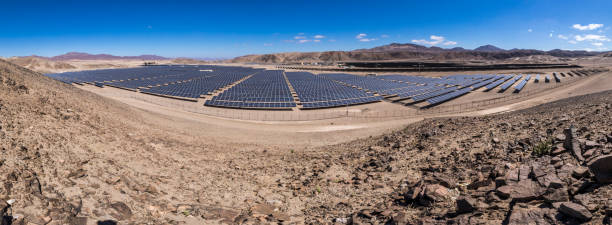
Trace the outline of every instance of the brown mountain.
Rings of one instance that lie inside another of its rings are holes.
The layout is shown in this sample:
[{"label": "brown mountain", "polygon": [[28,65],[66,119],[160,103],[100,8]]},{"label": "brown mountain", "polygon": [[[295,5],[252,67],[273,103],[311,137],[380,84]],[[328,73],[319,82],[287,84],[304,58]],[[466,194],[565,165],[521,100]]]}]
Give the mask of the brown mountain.
[{"label": "brown mountain", "polygon": [[487,45],[479,47],[473,50],[469,50],[459,47],[448,49],[433,46],[429,47],[413,44],[408,44],[392,43],[390,44],[376,47],[369,49],[359,49],[351,51],[302,52],[282,53],[255,55],[249,55],[237,57],[228,61],[238,63],[288,63],[313,62],[363,61],[420,60],[452,61],[457,60],[503,60],[520,57],[539,55],[559,57],[575,57],[596,56],[602,52],[575,51],[554,49],[556,50],[546,51],[527,49],[517,49],[505,50],[492,45]]},{"label": "brown mountain", "polygon": [[65,54],[52,57],[48,58],[55,61],[76,60],[165,60],[170,59],[165,57],[154,55],[150,55],[128,56],[118,56],[107,54],[93,54],[77,52],[70,52]]}]

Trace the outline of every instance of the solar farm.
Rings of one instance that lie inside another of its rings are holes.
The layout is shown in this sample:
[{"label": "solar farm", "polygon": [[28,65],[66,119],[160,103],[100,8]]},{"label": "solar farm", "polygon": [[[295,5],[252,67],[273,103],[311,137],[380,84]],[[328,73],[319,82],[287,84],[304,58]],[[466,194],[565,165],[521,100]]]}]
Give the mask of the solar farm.
[{"label": "solar farm", "polygon": [[90,84],[101,88],[108,86],[153,95],[195,102],[203,102],[202,107],[214,107],[240,109],[283,110],[308,110],[357,105],[385,101],[418,108],[429,108],[446,103],[470,93],[492,94],[497,93],[515,94],[521,92],[529,85],[537,86],[547,83],[560,83],[568,80],[600,72],[595,70],[577,70],[569,72],[544,74],[490,74],[464,75],[460,74],[437,77],[429,77],[397,74],[391,75],[366,76],[343,73],[331,73],[315,74],[308,72],[286,72],[282,70],[271,70],[232,66],[196,65],[169,65],[122,69],[113,69],[47,74],[51,78],[70,84]]}]

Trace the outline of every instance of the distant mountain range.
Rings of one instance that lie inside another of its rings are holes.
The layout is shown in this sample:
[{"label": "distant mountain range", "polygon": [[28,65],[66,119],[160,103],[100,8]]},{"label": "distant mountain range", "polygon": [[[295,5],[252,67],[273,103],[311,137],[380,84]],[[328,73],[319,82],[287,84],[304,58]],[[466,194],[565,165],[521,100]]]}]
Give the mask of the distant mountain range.
[{"label": "distant mountain range", "polygon": [[55,61],[80,60],[169,60],[170,58],[154,55],[127,56],[118,56],[107,54],[93,54],[77,52],[70,52],[65,54],[51,57],[35,56],[37,55],[31,56],[34,57],[41,58],[50,60]]},{"label": "distant mountain range", "polygon": [[380,61],[409,60],[431,60],[442,61],[465,60],[505,60],[515,58],[533,56],[537,55],[567,58],[584,57],[603,55],[610,53],[598,52],[592,52],[580,50],[563,50],[557,49],[549,51],[545,51],[529,49],[515,49],[507,50],[491,45],[485,45],[471,50],[458,47],[447,49],[433,46],[429,47],[408,43],[404,44],[398,43],[393,43],[368,49],[359,49],[351,51],[300,52],[280,53],[269,54],[240,56],[228,61],[238,63],[288,63],[311,62],[363,61]]}]

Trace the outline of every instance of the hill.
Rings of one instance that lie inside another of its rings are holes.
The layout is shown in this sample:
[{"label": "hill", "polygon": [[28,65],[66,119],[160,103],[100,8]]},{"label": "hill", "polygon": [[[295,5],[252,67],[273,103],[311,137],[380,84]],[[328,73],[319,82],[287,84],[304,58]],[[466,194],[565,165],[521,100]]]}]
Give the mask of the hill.
[{"label": "hill", "polygon": [[288,63],[311,62],[328,62],[351,61],[393,61],[410,60],[453,61],[480,60],[484,61],[493,60],[507,60],[512,58],[542,55],[557,57],[580,57],[595,56],[602,53],[598,52],[560,50],[542,51],[538,50],[520,49],[505,50],[491,45],[487,45],[479,47],[473,50],[469,50],[459,47],[448,49],[441,48],[433,46],[429,47],[413,44],[407,44],[393,43],[386,45],[380,46],[369,49],[359,49],[352,51],[341,51],[280,53],[259,55],[249,55],[237,57],[227,62],[242,63]]},{"label": "hill", "polygon": [[505,51],[505,50],[492,45],[485,45],[474,49],[474,51],[487,52],[501,52]]},{"label": "hill", "polygon": [[59,71],[67,71],[76,69],[77,67],[69,63],[65,62],[57,61],[53,61],[45,58],[34,56],[29,56],[27,57],[14,57],[7,59],[9,61],[23,67],[38,71],[44,73]]},{"label": "hill", "polygon": [[129,56],[118,56],[107,54],[93,54],[77,52],[70,52],[65,54],[56,56],[50,57],[48,59],[56,61],[79,60],[168,60],[169,58],[159,56],[155,55],[151,55]]}]

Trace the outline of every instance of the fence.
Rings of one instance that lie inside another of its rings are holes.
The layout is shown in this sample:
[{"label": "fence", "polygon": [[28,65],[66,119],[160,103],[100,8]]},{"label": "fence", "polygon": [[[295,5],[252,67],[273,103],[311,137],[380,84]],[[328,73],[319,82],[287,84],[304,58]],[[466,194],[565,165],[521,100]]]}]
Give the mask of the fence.
[{"label": "fence", "polygon": [[145,102],[157,105],[210,116],[230,119],[256,121],[307,121],[333,119],[341,118],[354,119],[383,119],[394,118],[427,117],[470,112],[479,110],[502,103],[507,104],[511,102],[529,97],[549,90],[567,86],[577,81],[583,79],[578,78],[564,79],[565,82],[559,83],[555,83],[541,84],[546,86],[535,89],[524,90],[519,93],[508,93],[501,97],[481,100],[458,104],[451,105],[452,101],[441,105],[423,109],[415,107],[406,107],[390,110],[382,110],[372,109],[356,110],[352,107],[342,107],[320,110],[303,110],[281,111],[257,110],[234,109],[210,107],[206,107],[201,103],[178,100],[139,93],[123,91],[112,93],[115,97],[136,99]]}]

